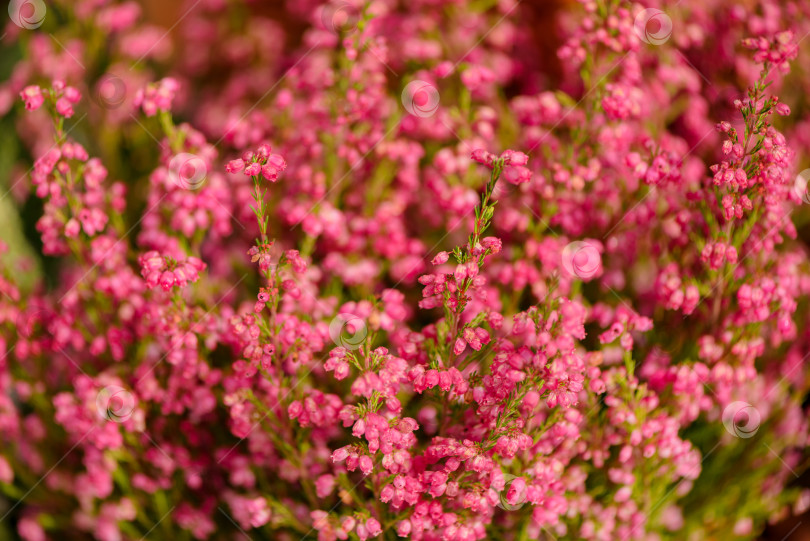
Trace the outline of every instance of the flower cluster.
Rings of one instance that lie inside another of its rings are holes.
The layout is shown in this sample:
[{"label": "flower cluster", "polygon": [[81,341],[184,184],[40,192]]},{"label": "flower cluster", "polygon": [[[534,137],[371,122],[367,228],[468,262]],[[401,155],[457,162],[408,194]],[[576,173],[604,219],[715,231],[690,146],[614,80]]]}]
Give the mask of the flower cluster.
[{"label": "flower cluster", "polygon": [[175,287],[183,288],[190,282],[196,282],[199,278],[199,274],[207,268],[205,263],[195,257],[189,257],[184,261],[178,262],[169,257],[163,257],[156,251],[152,250],[140,256],[138,260],[141,267],[141,274],[145,281],[148,288],[154,288],[159,284],[164,291],[168,291]]},{"label": "flower cluster", "polygon": [[180,84],[173,78],[165,78],[158,82],[150,84],[136,92],[133,102],[135,107],[140,107],[148,118],[159,112],[170,112],[175,96]]}]

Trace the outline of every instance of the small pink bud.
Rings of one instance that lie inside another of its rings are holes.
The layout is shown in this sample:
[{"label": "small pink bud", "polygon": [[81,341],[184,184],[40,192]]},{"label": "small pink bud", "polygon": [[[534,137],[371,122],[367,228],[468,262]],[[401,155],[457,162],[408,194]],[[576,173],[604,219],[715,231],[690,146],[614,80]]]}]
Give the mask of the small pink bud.
[{"label": "small pink bud", "polygon": [[66,118],[72,117],[74,113],[71,103],[67,99],[63,97],[58,99],[56,103],[56,112],[60,115]]},{"label": "small pink bud", "polygon": [[64,96],[70,103],[75,104],[79,102],[81,98],[81,93],[75,88],[71,86],[67,86],[64,91]]},{"label": "small pink bud", "polygon": [[236,173],[244,169],[245,165],[244,161],[240,159],[230,161],[225,168],[228,173]]},{"label": "small pink bud", "polygon": [[382,531],[380,523],[376,519],[372,517],[367,520],[365,524],[367,530],[370,537],[376,537],[380,535]]},{"label": "small pink bud", "polygon": [[347,446],[335,450],[332,454],[332,462],[341,462],[347,459],[349,455],[349,447]]},{"label": "small pink bud", "polygon": [[162,273],[160,277],[160,282],[161,288],[165,291],[169,291],[175,284],[175,277],[173,272],[167,270]]},{"label": "small pink bud", "polygon": [[266,159],[271,155],[272,149],[269,144],[261,144],[257,150],[256,155],[260,160]]},{"label": "small pink bud", "polygon": [[315,483],[316,495],[320,498],[325,498],[331,494],[334,489],[335,485],[335,477],[329,474],[326,474],[319,476]]},{"label": "small pink bud", "polygon": [[373,470],[373,461],[368,455],[364,455],[359,458],[358,464],[360,468],[364,475],[369,475]]},{"label": "small pink bud", "polygon": [[443,264],[447,262],[449,258],[449,253],[445,251],[441,251],[443,252],[440,252],[433,258],[432,263],[434,265],[439,265]]},{"label": "small pink bud", "polygon": [[65,236],[69,238],[74,238],[79,235],[80,229],[80,224],[75,218],[71,218],[65,225]]}]

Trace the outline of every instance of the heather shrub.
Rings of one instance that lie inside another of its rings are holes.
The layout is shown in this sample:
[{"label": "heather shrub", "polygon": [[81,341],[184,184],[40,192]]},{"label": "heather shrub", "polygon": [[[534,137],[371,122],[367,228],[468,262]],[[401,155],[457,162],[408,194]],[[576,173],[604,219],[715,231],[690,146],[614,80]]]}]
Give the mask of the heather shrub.
[{"label": "heather shrub", "polygon": [[0,45],[3,183],[0,272],[0,539],[238,539],[592,540],[755,539],[767,528],[808,510],[808,340],[808,159],[808,1],[683,1],[673,4],[600,0],[548,2],[417,0],[186,1],[173,6],[114,0],[12,0]]}]

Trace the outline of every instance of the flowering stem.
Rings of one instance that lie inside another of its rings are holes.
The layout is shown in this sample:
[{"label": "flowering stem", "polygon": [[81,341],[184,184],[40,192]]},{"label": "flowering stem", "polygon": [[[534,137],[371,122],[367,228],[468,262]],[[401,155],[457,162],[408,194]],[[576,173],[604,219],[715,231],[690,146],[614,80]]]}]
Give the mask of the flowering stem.
[{"label": "flowering stem", "polygon": [[[490,225],[494,213],[496,202],[489,202],[503,170],[504,161],[502,158],[494,161],[490,178],[481,197],[481,202],[475,208],[475,222],[473,231],[468,240],[466,249],[463,253],[459,247],[455,247],[454,254],[458,263],[463,264],[468,263],[474,256],[474,250],[480,246],[481,237]],[[455,353],[452,346],[459,335],[459,329],[460,317],[465,309],[468,300],[467,291],[472,284],[473,278],[467,277],[462,282],[456,295],[457,303],[450,313],[451,321],[449,335],[450,339],[447,344],[448,350],[446,357],[450,366],[454,366]],[[486,250],[479,254],[476,263],[479,268],[483,265],[484,259],[489,252]]]}]

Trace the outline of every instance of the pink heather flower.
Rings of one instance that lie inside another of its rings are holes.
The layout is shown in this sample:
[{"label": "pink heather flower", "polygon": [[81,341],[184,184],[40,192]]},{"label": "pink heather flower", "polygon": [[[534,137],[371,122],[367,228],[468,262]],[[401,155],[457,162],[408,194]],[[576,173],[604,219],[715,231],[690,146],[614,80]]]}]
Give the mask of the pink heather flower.
[{"label": "pink heather flower", "polygon": [[487,83],[491,83],[495,78],[495,74],[489,69],[483,66],[473,65],[461,73],[461,77],[462,83],[470,89],[475,90]]},{"label": "pink heather flower", "polygon": [[506,501],[511,505],[516,505],[526,502],[527,486],[525,481],[521,478],[516,478],[511,481],[506,494]]},{"label": "pink heather flower", "polygon": [[304,412],[303,406],[301,402],[296,400],[290,403],[288,407],[288,417],[291,419],[296,419]]},{"label": "pink heather flower", "polygon": [[24,541],[46,541],[47,538],[44,530],[35,518],[28,516],[21,518],[17,524],[17,532]]},{"label": "pink heather flower", "polygon": [[284,171],[287,166],[286,162],[282,156],[278,154],[271,154],[267,159],[267,165],[270,165],[278,171]]},{"label": "pink heather flower", "polygon": [[435,67],[433,71],[437,78],[442,79],[447,77],[454,72],[454,63],[449,61],[445,61],[440,63]]},{"label": "pink heather flower", "polygon": [[241,514],[246,514],[249,518],[249,524],[254,528],[258,528],[267,523],[270,519],[270,511],[266,501],[263,497],[259,497],[249,500],[243,500],[246,506]]},{"label": "pink heather flower", "polygon": [[505,164],[515,166],[523,166],[527,164],[529,159],[528,155],[518,151],[510,150],[506,150],[501,154],[501,158],[503,158]]},{"label": "pink heather flower", "polygon": [[334,475],[325,474],[318,477],[315,484],[316,489],[316,493],[319,498],[325,498],[330,495],[333,491],[336,483]]},{"label": "pink heather flower", "polygon": [[286,258],[290,263],[294,271],[298,273],[302,273],[306,271],[307,266],[305,261],[300,256],[298,250],[289,250],[285,252]]},{"label": "pink heather flower", "polygon": [[480,339],[473,329],[468,327],[464,329],[463,334],[464,341],[469,344],[472,349],[479,351],[482,347],[482,343]]},{"label": "pink heather flower", "polygon": [[490,250],[490,254],[497,254],[501,252],[502,248],[502,244],[501,240],[495,237],[486,237],[481,240],[482,247],[486,250]]},{"label": "pink heather flower", "polygon": [[290,298],[296,298],[296,299],[300,297],[300,291],[295,281],[290,279],[286,279],[288,280],[283,280],[281,284],[281,288],[288,294]]},{"label": "pink heather flower", "polygon": [[353,517],[349,516],[344,516],[346,517],[342,517],[340,524],[344,532],[350,532],[354,529],[357,524],[357,520]]},{"label": "pink heather flower", "polygon": [[65,118],[69,118],[73,116],[74,112],[70,101],[63,97],[58,99],[55,107],[58,114],[65,117]]},{"label": "pink heather flower", "polygon": [[433,258],[432,263],[434,265],[440,265],[446,263],[449,259],[449,253],[444,251],[440,252]]},{"label": "pink heather flower", "polygon": [[338,380],[342,380],[349,376],[350,371],[350,367],[348,363],[344,361],[340,361],[336,363],[334,370],[334,377]]},{"label": "pink heather flower", "polygon": [[176,80],[172,78],[165,78],[155,83],[151,83],[144,88],[137,91],[134,100],[134,105],[141,108],[147,116],[154,116],[158,111],[168,112],[171,110],[174,98],[179,86]]},{"label": "pink heather flower", "polygon": [[623,503],[627,501],[630,497],[632,493],[632,488],[628,486],[624,486],[617,491],[613,499],[618,503]]},{"label": "pink heather flower", "polygon": [[750,536],[753,530],[753,521],[751,517],[745,517],[736,521],[732,530],[733,534],[737,536]]},{"label": "pink heather flower", "polygon": [[371,458],[367,455],[363,455],[359,457],[358,464],[364,476],[370,475],[373,470],[373,463]]},{"label": "pink heather flower", "polygon": [[518,185],[527,182],[531,179],[532,172],[524,166],[508,166],[503,169],[502,177],[509,183]]},{"label": "pink heather flower", "polygon": [[168,291],[175,285],[176,281],[175,276],[173,272],[167,270],[162,273],[160,277],[160,286],[164,291]]},{"label": "pink heather flower", "polygon": [[9,463],[4,457],[0,457],[0,482],[7,483],[12,483],[14,478],[14,473]]},{"label": "pink heather flower", "polygon": [[78,103],[81,99],[81,93],[75,88],[71,86],[67,86],[64,90],[63,94],[64,98],[70,102],[70,103],[74,104]]},{"label": "pink heather flower", "polygon": [[171,109],[171,103],[174,97],[175,92],[179,89],[179,85],[175,79],[171,78],[163,78],[158,84],[157,90],[155,94],[156,99],[156,103],[159,109],[167,111]]},{"label": "pink heather flower", "polygon": [[267,180],[271,182],[275,182],[278,180],[279,170],[275,167],[269,164],[265,164],[265,165],[261,167],[261,173],[263,177]]},{"label": "pink heather flower", "polygon": [[24,100],[26,110],[32,111],[40,108],[44,102],[44,97],[39,86],[34,85],[25,87],[20,93],[20,97]]},{"label": "pink heather flower", "polygon": [[402,520],[397,525],[397,534],[401,537],[407,537],[411,533],[412,529],[412,523],[408,520]]},{"label": "pink heather flower", "polygon": [[225,168],[228,173],[236,173],[242,171],[245,167],[244,161],[240,159],[229,161]]},{"label": "pink heather flower", "polygon": [[256,152],[257,159],[261,161],[267,159],[270,155],[272,151],[272,147],[266,143],[259,146]]},{"label": "pink heather flower", "polygon": [[604,344],[608,344],[613,342],[617,338],[624,332],[624,325],[620,322],[615,322],[609,330],[599,335],[600,343]]},{"label": "pink heather flower", "polygon": [[484,329],[480,327],[475,327],[474,331],[476,338],[484,345],[488,344],[491,338],[488,332]]},{"label": "pink heather flower", "polygon": [[75,218],[71,218],[65,225],[65,235],[70,238],[76,238],[80,231],[80,224]]},{"label": "pink heather flower", "polygon": [[349,449],[348,445],[347,447],[343,447],[336,450],[332,453],[332,462],[341,462],[347,459],[349,455]]},{"label": "pink heather flower", "polygon": [[484,165],[491,167],[495,158],[494,154],[491,154],[483,149],[476,149],[472,151],[471,156],[472,160]]},{"label": "pink heather flower", "polygon": [[368,533],[369,537],[375,537],[379,536],[382,532],[381,525],[377,519],[371,517],[365,522],[365,526]]}]

